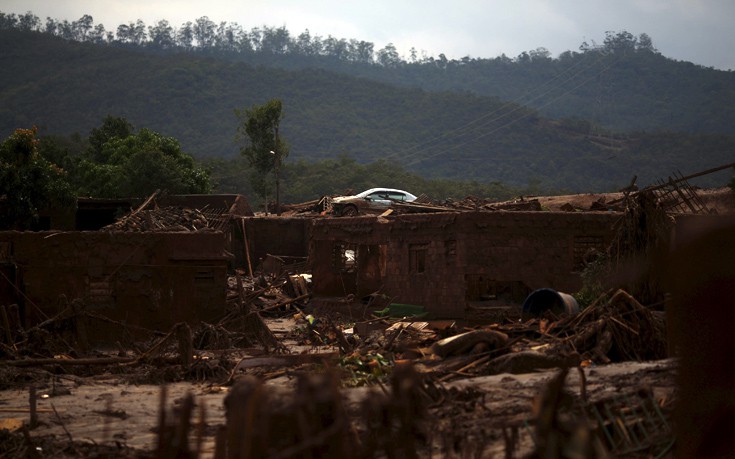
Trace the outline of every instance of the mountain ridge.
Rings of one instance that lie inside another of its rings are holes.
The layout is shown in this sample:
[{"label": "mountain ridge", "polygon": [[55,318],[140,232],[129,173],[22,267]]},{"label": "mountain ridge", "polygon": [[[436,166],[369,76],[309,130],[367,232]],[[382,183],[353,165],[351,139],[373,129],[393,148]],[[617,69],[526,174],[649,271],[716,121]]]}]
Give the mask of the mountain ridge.
[{"label": "mountain ridge", "polygon": [[107,115],[123,116],[136,126],[149,128],[180,140],[185,151],[201,159],[215,157],[234,158],[239,148],[234,139],[237,121],[233,110],[277,98],[283,100],[285,116],[281,132],[292,146],[290,160],[318,160],[348,154],[363,162],[392,157],[411,171],[430,177],[516,184],[540,183],[543,187],[572,190],[611,189],[625,185],[633,174],[649,181],[677,170],[690,172],[731,162],[734,141],[730,134],[643,132],[614,133],[582,118],[547,118],[535,109],[502,100],[496,96],[480,96],[470,91],[435,91],[380,82],[363,75],[346,75],[327,69],[306,67],[295,70],[241,62],[195,53],[152,53],[133,47],[123,48],[68,41],[42,33],[2,30],[0,34],[0,83],[0,128],[5,136],[15,128],[37,125],[47,134],[84,135]]}]

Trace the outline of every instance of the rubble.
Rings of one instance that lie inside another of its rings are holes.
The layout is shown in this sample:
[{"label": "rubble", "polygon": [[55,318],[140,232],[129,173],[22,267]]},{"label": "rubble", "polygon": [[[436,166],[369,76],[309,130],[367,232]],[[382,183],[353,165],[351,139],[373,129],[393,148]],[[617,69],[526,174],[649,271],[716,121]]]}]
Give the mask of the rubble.
[{"label": "rubble", "polygon": [[[456,415],[438,414],[444,408],[436,402],[474,403],[480,392],[451,393],[443,386],[453,380],[500,373],[519,374],[554,368],[565,368],[624,360],[662,357],[657,350],[644,351],[657,342],[651,328],[659,326],[649,312],[623,291],[576,316],[533,318],[525,322],[498,323],[467,330],[453,321],[411,321],[373,317],[362,323],[309,311],[306,277],[286,271],[282,275],[249,277],[235,271],[228,281],[228,311],[217,324],[177,325],[165,334],[153,333],[149,342],[107,353],[86,354],[78,350],[64,357],[37,348],[31,357],[23,348],[31,343],[22,339],[30,330],[19,330],[14,341],[3,344],[14,351],[0,362],[3,373],[45,369],[34,376],[39,382],[49,378],[47,371],[76,377],[107,372],[135,384],[186,381],[206,381],[232,388],[224,405],[249,407],[250,394],[258,393],[257,404],[262,429],[227,414],[222,432],[245,431],[259,440],[240,445],[234,440],[242,435],[224,434],[222,438],[196,431],[194,402],[186,398],[173,419],[161,417],[154,454],[169,454],[181,445],[182,438],[189,438],[187,453],[196,458],[206,441],[220,458],[246,447],[265,457],[279,457],[304,451],[341,454],[358,449],[365,458],[379,454],[404,454],[408,447],[418,458],[437,450],[456,458],[468,450],[484,451],[491,443],[508,451],[518,449],[509,431],[489,442],[472,426],[450,428],[441,424]],[[385,388],[384,396],[373,393],[358,410],[348,407],[341,388],[367,386]],[[320,412],[342,419],[339,430],[334,424],[310,424],[310,430],[284,421]],[[85,307],[71,308],[39,325],[36,330],[48,330],[61,322],[72,324],[87,314]],[[263,381],[277,381],[290,375],[298,381],[291,392],[269,388]],[[452,439],[463,428],[469,443],[459,449]],[[318,380],[311,369],[329,367],[327,380]],[[7,444],[19,452],[27,450],[11,438]],[[286,319],[291,328],[273,328],[274,322]],[[373,332],[363,336],[355,330],[370,330],[362,324],[372,324]],[[527,436],[521,451],[530,448]],[[180,435],[177,441],[163,432]],[[77,452],[83,447],[74,442]],[[264,405],[265,400],[279,403]],[[125,418],[132,414],[120,411]]]},{"label": "rubble", "polygon": [[[670,417],[678,396],[675,381],[677,360],[669,358],[666,315],[646,292],[660,293],[654,277],[596,287],[594,295],[574,308],[548,308],[524,315],[521,304],[499,306],[493,320],[433,319],[421,305],[402,303],[378,289],[367,295],[348,294],[317,303],[309,264],[285,255],[267,255],[257,265],[230,270],[215,320],[179,321],[161,331],[106,316],[106,309],[83,298],[58,297],[57,312],[25,328],[18,305],[0,305],[0,456],[7,457],[419,457],[661,457],[677,449]],[[640,193],[633,199],[605,258],[589,257],[586,263],[615,260],[619,265],[671,242],[663,236],[671,221]],[[105,231],[208,231],[218,225],[201,211],[170,208],[139,209]],[[543,208],[542,200],[524,200],[503,206],[472,199],[456,206],[459,211]],[[88,339],[99,322],[116,327],[126,339],[101,347]],[[284,209],[288,212],[323,213],[323,201]],[[411,209],[396,206],[395,212],[423,212],[434,205],[423,200]],[[502,290],[496,290],[491,305],[501,304]],[[356,223],[347,230],[363,231]],[[570,213],[581,209],[570,203]]]},{"label": "rubble", "polygon": [[165,207],[159,209],[143,210],[137,213],[129,215],[116,222],[101,229],[103,231],[135,231],[139,232],[146,231],[173,232],[180,231],[198,231],[210,228],[210,223],[203,213],[196,209],[192,209],[180,207]]}]

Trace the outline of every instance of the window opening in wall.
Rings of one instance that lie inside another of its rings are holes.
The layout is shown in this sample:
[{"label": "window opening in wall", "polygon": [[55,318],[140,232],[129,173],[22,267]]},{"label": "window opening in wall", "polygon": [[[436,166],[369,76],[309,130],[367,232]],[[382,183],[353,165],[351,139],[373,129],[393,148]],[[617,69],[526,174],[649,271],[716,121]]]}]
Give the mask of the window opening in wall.
[{"label": "window opening in wall", "polygon": [[194,284],[213,284],[215,280],[214,271],[209,269],[199,269],[195,272],[194,279]]},{"label": "window opening in wall", "polygon": [[605,247],[601,236],[575,236],[573,242],[573,268],[574,272],[580,272],[585,268],[588,263],[592,262],[597,254],[605,251]]},{"label": "window opening in wall", "polygon": [[457,241],[455,240],[449,240],[445,241],[445,257],[448,263],[452,258],[456,257],[456,249]]},{"label": "window opening in wall", "polygon": [[409,265],[411,273],[424,273],[426,270],[426,263],[429,243],[423,243],[421,244],[410,244],[409,249]]},{"label": "window opening in wall", "polygon": [[357,253],[357,247],[355,244],[339,243],[334,246],[333,260],[333,264],[336,270],[340,272],[355,272]]},{"label": "window opening in wall", "polygon": [[114,306],[114,300],[113,283],[109,277],[87,277],[87,301],[90,306],[95,307],[110,307]]},{"label": "window opening in wall", "polygon": [[11,256],[12,246],[10,241],[5,241],[7,242],[0,242],[0,262],[10,262],[11,260]]}]

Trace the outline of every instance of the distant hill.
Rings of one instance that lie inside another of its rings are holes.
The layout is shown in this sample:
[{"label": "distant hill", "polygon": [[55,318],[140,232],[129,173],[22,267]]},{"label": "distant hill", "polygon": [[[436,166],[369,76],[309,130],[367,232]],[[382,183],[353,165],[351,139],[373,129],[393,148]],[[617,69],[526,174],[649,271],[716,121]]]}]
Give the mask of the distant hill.
[{"label": "distant hill", "polygon": [[670,59],[649,50],[636,50],[631,47],[617,52],[607,52],[603,49],[563,54],[558,60],[544,55],[511,60],[507,58],[454,60],[443,63],[405,64],[390,68],[371,66],[341,65],[338,70],[350,75],[364,77],[390,84],[436,91],[470,92],[477,95],[497,97],[505,101],[512,101],[538,110],[542,115],[557,118],[580,118],[614,131],[670,131],[735,135],[735,72],[717,70]]},{"label": "distant hill", "polygon": [[[611,190],[625,185],[635,173],[643,185],[674,171],[693,172],[733,161],[734,139],[720,118],[732,116],[728,80],[733,75],[679,63],[682,73],[657,82],[678,88],[686,86],[680,80],[714,94],[710,97],[676,93],[675,97],[691,101],[691,110],[702,114],[700,126],[673,120],[678,111],[670,108],[671,125],[678,133],[660,131],[646,134],[641,128],[612,134],[580,116],[569,119],[547,117],[535,109],[509,101],[524,90],[508,82],[518,80],[531,87],[534,79],[549,81],[548,68],[567,73],[562,60],[539,64],[538,76],[527,67],[526,79],[512,73],[500,80],[494,71],[483,85],[496,88],[497,96],[482,95],[480,90],[458,87],[473,79],[473,74],[460,72],[453,78],[448,63],[442,74],[425,73],[408,79],[412,66],[381,67],[355,64],[351,75],[343,62],[329,70],[302,59],[290,66],[280,65],[288,56],[272,57],[268,66],[252,55],[248,62],[214,53],[156,52],[137,46],[125,47],[74,42],[39,32],[0,30],[0,134],[5,138],[14,128],[38,125],[42,134],[86,134],[107,115],[123,116],[137,127],[147,127],[180,140],[184,150],[198,158],[233,157],[239,152],[234,140],[237,121],[232,110],[278,98],[283,101],[285,117],[280,130],[291,146],[290,160],[330,158],[345,153],[363,163],[387,157],[424,176],[503,183],[571,191]],[[622,88],[612,100],[628,100],[628,109],[615,109],[630,118],[619,125],[634,125],[651,114],[643,97],[645,86],[632,93]],[[586,94],[581,85],[576,92],[567,92],[568,108],[557,108],[560,115],[575,111],[574,107],[592,106],[596,96],[591,88]],[[623,54],[614,65],[633,74],[644,72],[638,59],[628,60]],[[475,78],[478,85],[484,62],[478,62]],[[663,62],[658,54],[651,53],[652,62]],[[646,80],[645,87],[656,86],[654,80]]]}]

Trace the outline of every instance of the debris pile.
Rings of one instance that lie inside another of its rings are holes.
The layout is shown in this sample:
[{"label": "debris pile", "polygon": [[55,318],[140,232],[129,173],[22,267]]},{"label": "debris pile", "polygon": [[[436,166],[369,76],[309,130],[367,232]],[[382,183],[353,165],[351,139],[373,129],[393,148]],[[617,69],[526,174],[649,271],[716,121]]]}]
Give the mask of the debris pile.
[{"label": "debris pile", "polygon": [[239,195],[229,208],[213,209],[207,204],[199,208],[180,205],[159,205],[158,198],[164,202],[172,197],[158,190],[146,199],[143,203],[130,213],[120,218],[114,223],[101,228],[101,231],[144,232],[192,232],[208,230],[223,230],[230,221],[234,215],[242,215],[247,205]]},{"label": "debris pile", "polygon": [[571,319],[568,323],[559,325],[558,335],[567,335],[565,339],[571,344],[573,349],[581,355],[583,359],[592,361],[599,364],[632,360],[639,361],[660,359],[666,357],[665,325],[662,313],[656,313],[645,307],[624,290],[618,290],[610,299],[588,307],[579,315]]},{"label": "debris pile", "polygon": [[514,324],[507,328],[500,325],[499,330],[505,329],[511,336],[524,336],[515,345],[521,351],[489,361],[485,370],[490,373],[507,372],[523,372],[539,368],[600,364],[633,360],[642,361],[666,358],[665,325],[662,318],[643,306],[625,291],[619,290],[610,297],[604,295],[577,316],[568,316],[557,319],[533,319],[525,323],[525,329]]},{"label": "debris pile", "polygon": [[568,381],[569,369],[562,369],[549,382],[535,401],[533,417],[528,422],[533,425],[534,447],[530,457],[667,457],[674,445],[673,429],[669,420],[673,406],[671,400],[657,399],[650,388],[643,387],[638,390],[631,390],[595,400],[588,400],[585,378],[581,379],[580,395],[576,395],[565,387]]},{"label": "debris pile", "polygon": [[[304,276],[287,270],[281,274],[250,277],[236,271],[229,280],[228,309],[219,322],[193,326],[178,324],[166,333],[151,331],[149,340],[129,344],[114,355],[84,352],[79,348],[81,323],[104,319],[86,309],[80,300],[74,300],[63,312],[37,328],[60,341],[30,350],[29,331],[18,330],[13,341],[4,343],[3,380],[18,380],[21,371],[46,369],[33,378],[48,378],[49,372],[66,376],[110,373],[135,384],[207,381],[231,388],[226,400],[225,426],[204,433],[205,413],[193,409],[199,404],[185,397],[171,413],[165,410],[165,390],[162,397],[155,457],[170,457],[185,450],[190,457],[201,457],[203,437],[214,435],[216,457],[281,457],[315,455],[322,457],[406,457],[483,455],[492,443],[495,454],[512,458],[517,450],[529,451],[530,439],[537,438],[536,448],[547,448],[556,441],[577,442],[571,433],[562,439],[538,440],[583,426],[594,439],[596,451],[627,451],[606,417],[601,421],[578,414],[606,409],[597,399],[583,402],[573,418],[563,413],[567,404],[552,404],[553,413],[533,418],[529,406],[515,404],[509,412],[491,412],[485,403],[489,393],[468,387],[447,387],[453,379],[502,373],[527,373],[550,368],[567,368],[633,359],[662,358],[663,336],[659,318],[622,290],[603,298],[576,316],[551,316],[466,328],[455,322],[369,316],[356,322],[310,309],[308,286]],[[265,381],[281,379],[293,390],[272,388]],[[367,386],[369,391],[350,396],[344,388]],[[655,447],[671,439],[662,426]],[[13,436],[7,444],[24,451],[27,446],[17,446]],[[626,409],[612,407],[604,416]],[[562,419],[577,420],[570,428]],[[62,357],[57,353],[62,347],[68,352]],[[526,425],[538,430],[532,436]]]},{"label": "debris pile", "polygon": [[469,196],[459,201],[450,200],[443,201],[442,205],[453,210],[466,211],[496,211],[500,210],[509,211],[541,211],[542,208],[538,199],[521,197],[507,201],[500,202],[481,198],[473,196]]},{"label": "debris pile", "polygon": [[202,212],[196,209],[174,206],[166,207],[140,211],[132,213],[122,218],[113,224],[103,227],[100,231],[120,231],[131,232],[154,231],[170,232],[185,231],[200,231],[210,228],[210,224],[208,220]]},{"label": "debris pile", "polygon": [[[349,329],[351,340],[348,356],[359,357],[363,362],[369,360],[366,356],[379,356],[390,361],[413,361],[420,372],[446,381],[460,377],[506,373],[515,374],[527,373],[544,369],[596,365],[614,362],[655,360],[666,357],[665,325],[662,314],[653,312],[641,304],[625,291],[620,290],[611,295],[604,295],[578,315],[564,315],[557,317],[550,312],[541,318],[531,318],[523,322],[494,323],[486,326],[462,329],[445,321],[391,321],[387,319],[376,319],[356,324]],[[325,336],[336,336],[332,333]]]}]

